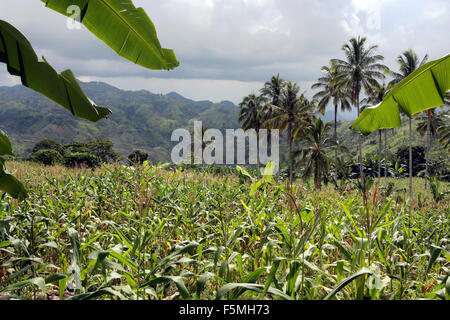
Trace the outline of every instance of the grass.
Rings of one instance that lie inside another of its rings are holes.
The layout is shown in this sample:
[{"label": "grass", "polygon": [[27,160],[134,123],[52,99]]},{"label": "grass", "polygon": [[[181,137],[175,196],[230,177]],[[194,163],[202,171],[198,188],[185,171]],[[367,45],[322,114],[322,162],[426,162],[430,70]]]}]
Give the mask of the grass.
[{"label": "grass", "polygon": [[[407,179],[393,180],[394,186],[382,183],[373,187],[368,196],[368,215],[359,194],[350,182],[337,191],[330,184],[320,194],[300,180],[290,192],[286,186],[267,179],[253,182],[239,174],[216,175],[194,171],[170,171],[160,167],[146,165],[138,168],[110,165],[95,170],[69,169],[62,167],[46,167],[36,164],[11,162],[7,167],[27,185],[30,195],[26,201],[18,202],[4,195],[0,207],[0,296],[4,299],[286,299],[445,299],[450,292],[449,267],[450,248],[449,199],[435,202],[431,194],[421,189],[422,180],[415,179],[416,198],[411,205],[407,199]],[[448,184],[441,184],[442,189],[448,189]]]}]

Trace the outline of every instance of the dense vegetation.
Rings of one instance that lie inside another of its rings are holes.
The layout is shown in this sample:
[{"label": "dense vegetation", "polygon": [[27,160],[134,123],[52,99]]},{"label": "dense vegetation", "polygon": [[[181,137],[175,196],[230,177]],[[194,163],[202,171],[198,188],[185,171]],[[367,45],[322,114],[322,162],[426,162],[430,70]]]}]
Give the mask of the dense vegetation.
[{"label": "dense vegetation", "polygon": [[[251,299],[355,299],[359,298],[382,299],[442,299],[450,295],[449,261],[449,201],[434,200],[431,193],[423,191],[423,181],[415,180],[416,195],[411,208],[401,184],[407,185],[406,179],[390,179],[374,184],[369,192],[368,212],[364,207],[355,181],[347,181],[339,191],[329,186],[322,192],[314,192],[312,183],[295,184],[291,190],[267,177],[259,181],[243,170],[224,175],[214,175],[206,172],[169,170],[148,165],[133,167],[108,165],[94,171],[25,163],[7,164],[30,191],[30,198],[22,203],[5,196],[0,207],[0,298],[17,297],[28,299]],[[440,191],[448,189],[448,184],[441,184]],[[388,181],[396,185],[388,191]]]},{"label": "dense vegetation", "polygon": [[81,167],[94,168],[99,166],[103,163],[113,163],[121,160],[121,156],[113,150],[113,143],[105,140],[98,140],[87,142],[88,143],[76,142],[71,144],[63,145],[55,141],[46,139],[36,143],[32,150],[30,160],[47,165],[52,165],[61,164],[70,167]]}]

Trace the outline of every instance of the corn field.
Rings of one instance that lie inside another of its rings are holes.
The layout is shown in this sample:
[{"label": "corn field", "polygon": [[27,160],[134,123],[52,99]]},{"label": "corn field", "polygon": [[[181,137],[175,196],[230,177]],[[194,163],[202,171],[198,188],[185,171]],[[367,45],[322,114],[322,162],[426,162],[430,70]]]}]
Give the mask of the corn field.
[{"label": "corn field", "polygon": [[449,201],[421,195],[411,202],[399,192],[395,193],[376,183],[366,196],[367,202],[350,180],[339,187],[329,186],[319,193],[306,181],[297,181],[292,188],[269,177],[255,178],[243,170],[223,175],[190,170],[182,171],[147,164],[136,167],[105,165],[97,170],[69,169],[57,166],[48,167],[26,162],[8,164],[14,174],[25,184],[31,196],[25,201],[19,202],[3,194],[0,207],[0,299],[75,300],[97,299],[194,300],[224,299],[229,300],[317,300],[330,299],[345,300],[366,299],[377,300],[450,299],[450,246]]}]

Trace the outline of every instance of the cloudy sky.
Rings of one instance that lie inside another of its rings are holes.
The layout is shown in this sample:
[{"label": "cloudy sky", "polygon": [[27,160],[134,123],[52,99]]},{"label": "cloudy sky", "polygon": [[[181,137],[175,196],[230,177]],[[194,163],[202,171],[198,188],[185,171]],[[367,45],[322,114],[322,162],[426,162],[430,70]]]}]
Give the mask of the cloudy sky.
[{"label": "cloudy sky", "polygon": [[[427,52],[433,60],[449,53],[450,41],[447,33],[450,28],[449,10],[450,4],[449,0],[134,0],[135,5],[143,7],[156,25],[160,41],[163,47],[174,49],[181,66],[172,71],[151,71],[135,65],[119,57],[83,27],[79,30],[67,28],[67,18],[48,9],[38,0],[0,0],[0,19],[5,20],[17,27],[30,40],[38,55],[42,55],[60,72],[68,68],[72,69],[78,78],[85,81],[94,80],[104,81],[120,88],[131,90],[146,89],[154,93],[164,93],[176,91],[192,99],[217,101],[230,100],[238,104],[244,96],[257,91],[271,76],[280,73],[282,78],[298,82],[308,95],[312,96],[311,85],[320,75],[320,68],[332,58],[342,58],[341,46],[351,38],[359,35],[367,37],[369,44],[377,44],[388,66],[396,68],[395,57],[411,47],[422,57]],[[11,85],[19,83],[19,78],[8,75],[4,64],[0,73],[0,85]]]}]

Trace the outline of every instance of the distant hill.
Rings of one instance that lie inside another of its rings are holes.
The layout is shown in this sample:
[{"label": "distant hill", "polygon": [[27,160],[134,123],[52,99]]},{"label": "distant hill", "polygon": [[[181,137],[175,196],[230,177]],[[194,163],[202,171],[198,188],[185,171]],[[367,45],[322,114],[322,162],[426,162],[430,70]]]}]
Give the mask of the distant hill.
[{"label": "distant hill", "polygon": [[125,156],[135,149],[141,149],[148,152],[152,161],[169,161],[171,148],[174,144],[170,141],[172,131],[179,128],[185,128],[191,131],[194,120],[201,120],[206,127],[220,129],[240,127],[237,121],[239,108],[230,102],[216,103],[209,101],[195,101],[184,97],[174,91],[166,95],[156,94],[143,90],[137,91],[125,91],[101,82],[95,82],[85,83],[81,82],[81,86],[86,93],[96,104],[109,107],[112,111],[111,116],[96,123],[78,119],[61,107],[42,96],[22,86],[6,87],[0,87],[0,128],[8,134],[13,143],[14,151],[18,156],[27,156],[36,142],[42,139],[52,139],[62,143],[70,143],[76,141],[87,141],[99,138],[113,141],[115,150]]}]

